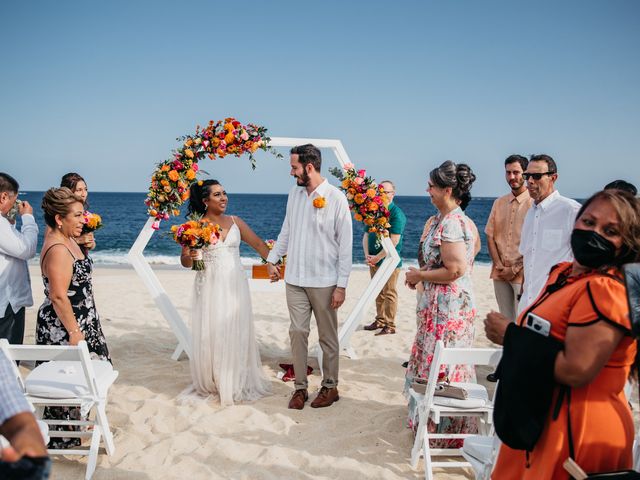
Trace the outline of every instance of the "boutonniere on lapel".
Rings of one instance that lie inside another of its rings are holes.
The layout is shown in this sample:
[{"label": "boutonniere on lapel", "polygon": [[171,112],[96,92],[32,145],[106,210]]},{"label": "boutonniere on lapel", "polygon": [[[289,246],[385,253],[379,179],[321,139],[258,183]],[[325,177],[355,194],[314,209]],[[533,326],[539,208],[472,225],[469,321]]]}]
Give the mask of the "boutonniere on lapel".
[{"label": "boutonniere on lapel", "polygon": [[325,207],[326,205],[326,200],[324,197],[320,196],[318,197],[316,197],[313,201],[313,206],[318,209],[321,209]]}]

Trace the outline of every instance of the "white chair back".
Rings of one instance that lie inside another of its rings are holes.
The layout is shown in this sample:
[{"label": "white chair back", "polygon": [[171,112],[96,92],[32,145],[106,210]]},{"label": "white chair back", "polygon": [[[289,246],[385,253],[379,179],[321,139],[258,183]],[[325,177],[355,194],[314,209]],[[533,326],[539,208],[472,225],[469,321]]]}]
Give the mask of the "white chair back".
[{"label": "white chair back", "polygon": [[[440,405],[434,403],[435,392],[441,367],[450,365],[487,366],[495,367],[499,363],[502,353],[502,349],[490,348],[445,348],[443,341],[438,341],[436,345],[428,379],[424,395],[419,394],[411,387],[409,393],[416,402],[419,419],[418,428],[411,456],[411,463],[414,468],[418,465],[420,455],[424,457],[425,465],[425,478],[429,480],[433,479],[433,467],[447,468],[468,467],[474,466],[468,461],[456,462],[434,462],[431,456],[463,456],[462,449],[441,448],[443,449],[430,448],[429,439],[463,439],[473,436],[473,434],[450,433],[444,434],[433,434],[428,432],[427,425],[430,418],[438,425],[441,417],[461,417],[466,416],[478,418],[485,427],[480,430],[481,435],[488,436],[493,435],[493,430],[487,426],[492,425],[492,414],[493,404],[488,398],[483,402],[475,403],[462,401],[458,404]],[[481,387],[482,392],[486,395],[486,391]]]}]

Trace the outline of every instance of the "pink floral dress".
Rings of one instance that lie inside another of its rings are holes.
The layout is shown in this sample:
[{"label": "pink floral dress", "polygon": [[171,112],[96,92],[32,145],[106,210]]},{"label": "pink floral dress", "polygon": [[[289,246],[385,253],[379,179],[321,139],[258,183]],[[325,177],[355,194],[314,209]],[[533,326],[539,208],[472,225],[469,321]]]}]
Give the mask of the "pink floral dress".
[{"label": "pink floral dress", "polygon": [[[408,424],[415,432],[417,428],[417,412],[415,402],[408,396],[408,389],[415,380],[427,382],[437,340],[443,340],[445,347],[471,347],[474,339],[473,321],[477,313],[474,302],[471,276],[474,257],[475,229],[471,220],[458,208],[444,216],[436,216],[430,226],[423,245],[423,254],[427,271],[443,267],[440,252],[442,242],[464,242],[466,252],[467,268],[464,275],[451,284],[439,284],[424,282],[424,292],[417,304],[417,318],[418,328],[412,348],[406,374],[405,394],[409,400],[409,411]],[[473,433],[478,430],[474,419],[462,417],[446,418],[442,417],[437,433]],[[439,373],[439,380],[447,379],[452,382],[475,382],[475,372],[472,366],[458,365],[447,369],[443,368]],[[430,441],[433,448],[446,448],[460,446],[461,441]],[[433,433],[436,429],[435,424],[430,424],[428,430]]]}]

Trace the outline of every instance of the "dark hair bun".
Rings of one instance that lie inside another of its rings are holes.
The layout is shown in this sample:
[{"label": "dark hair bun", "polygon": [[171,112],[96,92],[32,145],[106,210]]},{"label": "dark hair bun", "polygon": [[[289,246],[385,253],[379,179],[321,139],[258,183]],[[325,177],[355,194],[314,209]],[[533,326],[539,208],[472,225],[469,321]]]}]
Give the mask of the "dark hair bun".
[{"label": "dark hair bun", "polygon": [[464,164],[458,164],[456,170],[456,177],[457,189],[462,193],[470,191],[472,186],[476,179],[476,177],[472,170],[468,165]]}]

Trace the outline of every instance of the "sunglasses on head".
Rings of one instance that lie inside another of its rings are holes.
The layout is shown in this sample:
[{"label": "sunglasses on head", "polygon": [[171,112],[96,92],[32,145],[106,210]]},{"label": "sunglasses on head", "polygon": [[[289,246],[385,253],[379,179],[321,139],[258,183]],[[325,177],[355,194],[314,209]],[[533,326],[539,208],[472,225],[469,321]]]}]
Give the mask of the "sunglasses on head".
[{"label": "sunglasses on head", "polygon": [[523,178],[526,180],[530,180],[528,179],[532,178],[537,181],[541,180],[542,177],[546,175],[552,175],[556,173],[555,171],[547,171],[549,172],[535,173],[523,173]]}]

